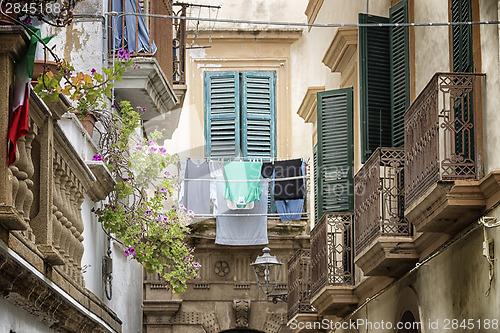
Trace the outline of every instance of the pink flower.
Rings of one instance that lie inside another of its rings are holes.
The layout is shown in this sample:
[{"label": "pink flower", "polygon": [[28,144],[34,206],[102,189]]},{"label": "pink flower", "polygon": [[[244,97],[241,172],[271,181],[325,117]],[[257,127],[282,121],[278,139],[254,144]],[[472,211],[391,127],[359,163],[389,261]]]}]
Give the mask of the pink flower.
[{"label": "pink flower", "polygon": [[96,69],[94,68],[91,69],[91,73],[93,76],[96,72]]},{"label": "pink flower", "polygon": [[102,156],[100,155],[94,155],[93,157],[93,161],[103,161]]},{"label": "pink flower", "polygon": [[201,266],[202,265],[198,262],[194,262],[193,265],[195,268],[200,268]]},{"label": "pink flower", "polygon": [[128,51],[129,50],[123,49],[122,49],[117,52],[117,56],[120,58],[122,58],[126,60],[129,60],[130,59],[130,55]]},{"label": "pink flower", "polygon": [[166,153],[166,149],[164,147],[160,147],[159,150],[159,152],[163,155],[167,154]]}]

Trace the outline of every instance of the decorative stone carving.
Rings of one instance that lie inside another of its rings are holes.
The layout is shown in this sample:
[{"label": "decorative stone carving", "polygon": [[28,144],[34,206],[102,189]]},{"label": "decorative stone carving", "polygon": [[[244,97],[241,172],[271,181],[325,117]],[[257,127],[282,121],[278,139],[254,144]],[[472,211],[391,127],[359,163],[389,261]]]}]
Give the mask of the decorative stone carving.
[{"label": "decorative stone carving", "polygon": [[268,313],[266,320],[266,322],[264,328],[264,332],[267,333],[278,333],[282,326],[286,324],[286,314],[282,313]]},{"label": "decorative stone carving", "polygon": [[249,315],[251,303],[251,300],[247,299],[239,299],[233,301],[233,306],[235,317],[235,327],[238,328],[248,328],[249,324]]},{"label": "decorative stone carving", "polygon": [[230,271],[229,264],[227,261],[217,261],[214,266],[214,271],[217,276],[222,277],[226,276],[229,272]]}]

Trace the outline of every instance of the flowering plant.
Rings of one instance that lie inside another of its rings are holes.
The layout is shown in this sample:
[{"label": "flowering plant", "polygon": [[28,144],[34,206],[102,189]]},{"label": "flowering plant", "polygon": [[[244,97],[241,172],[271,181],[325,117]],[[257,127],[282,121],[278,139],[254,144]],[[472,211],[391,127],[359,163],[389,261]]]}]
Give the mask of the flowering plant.
[{"label": "flowering plant", "polygon": [[134,139],[135,129],[140,125],[140,114],[131,107],[129,102],[121,102],[120,114],[109,114],[101,119],[107,129],[101,136],[101,140],[107,141],[102,150],[102,154],[94,156],[95,159],[106,161],[108,167],[116,176],[120,180],[109,197],[109,202],[103,207],[95,211],[99,220],[107,229],[118,237],[126,248],[125,253],[144,265],[147,272],[160,274],[176,293],[185,291],[187,280],[196,277],[200,264],[194,261],[193,251],[184,240],[189,232],[188,224],[194,214],[181,206],[166,203],[172,195],[177,183],[176,177],[171,177],[166,169],[170,166],[178,163],[178,157],[167,153],[165,148],[157,145],[156,141],[161,138],[161,133],[156,131],[151,134],[150,139],[141,142]]},{"label": "flowering plant", "polygon": [[183,207],[167,202],[172,195],[177,181],[175,177],[169,177],[166,170],[169,166],[178,162],[178,157],[168,154],[165,148],[157,145],[156,141],[161,138],[161,133],[155,132],[144,143],[137,139],[137,130],[140,126],[140,114],[131,107],[130,102],[123,101],[114,113],[107,106],[107,97],[111,97],[113,80],[121,80],[126,68],[134,64],[127,50],[120,50],[117,54],[121,61],[115,63],[114,67],[102,69],[102,75],[92,68],[90,74],[76,73],[74,67],[65,61],[59,62],[58,74],[46,73],[39,78],[35,91],[46,101],[57,101],[61,92],[74,101],[73,111],[82,117],[89,112],[94,112],[102,126],[95,128],[99,133],[99,154],[93,156],[93,161],[103,161],[118,182],[108,198],[108,202],[100,208],[93,211],[112,237],[121,243],[126,249],[125,256],[132,257],[143,265],[148,273],[159,273],[174,292],[186,291],[188,279],[196,277],[200,264],[194,261],[193,249],[184,241],[189,232],[188,223],[194,214]]},{"label": "flowering plant", "polygon": [[115,62],[113,68],[102,68],[102,74],[93,68],[89,74],[85,74],[81,72],[76,73],[74,67],[64,60],[58,62],[58,73],[47,72],[40,76],[34,90],[38,95],[46,101],[57,101],[60,92],[76,102],[72,109],[81,119],[91,110],[102,109],[106,108],[107,98],[111,98],[113,83],[114,80],[122,81],[124,71],[134,63],[126,49],[118,51],[118,56],[121,61]]}]

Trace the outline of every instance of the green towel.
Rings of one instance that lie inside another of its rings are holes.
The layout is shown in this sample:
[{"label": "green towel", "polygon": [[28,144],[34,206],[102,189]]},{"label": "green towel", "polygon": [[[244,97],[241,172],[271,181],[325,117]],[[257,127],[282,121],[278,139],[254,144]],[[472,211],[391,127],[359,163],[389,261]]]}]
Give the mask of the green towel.
[{"label": "green towel", "polygon": [[242,180],[242,182],[226,182],[225,187],[224,198],[232,202],[236,203],[238,208],[244,208],[249,203],[260,199],[262,192],[260,182],[252,181],[254,182],[248,182],[245,180],[260,180],[261,176],[262,162],[246,162],[236,161],[234,162],[225,162],[223,170],[225,180]]}]

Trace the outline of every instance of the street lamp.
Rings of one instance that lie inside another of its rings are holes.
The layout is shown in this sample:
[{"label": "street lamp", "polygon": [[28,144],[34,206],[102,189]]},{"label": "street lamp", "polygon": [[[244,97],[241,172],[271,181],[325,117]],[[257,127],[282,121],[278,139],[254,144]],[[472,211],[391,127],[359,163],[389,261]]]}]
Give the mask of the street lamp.
[{"label": "street lamp", "polygon": [[275,305],[279,300],[286,301],[287,293],[282,293],[272,294],[278,283],[282,267],[282,263],[274,256],[270,256],[270,249],[266,246],[263,250],[263,255],[257,257],[255,261],[249,265],[252,266],[258,286],[266,296],[267,299],[271,298]]}]

